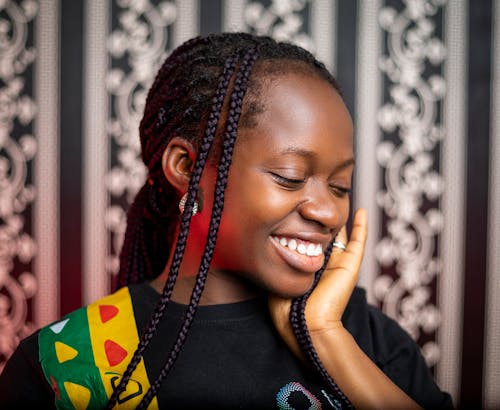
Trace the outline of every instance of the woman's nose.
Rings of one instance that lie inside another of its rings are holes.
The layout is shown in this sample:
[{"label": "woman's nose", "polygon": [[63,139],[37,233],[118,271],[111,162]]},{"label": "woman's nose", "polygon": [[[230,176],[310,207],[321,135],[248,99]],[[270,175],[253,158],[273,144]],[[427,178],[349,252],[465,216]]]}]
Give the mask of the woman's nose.
[{"label": "woman's nose", "polygon": [[[339,229],[342,224],[342,216],[339,201],[343,201],[344,199],[336,197],[331,191],[329,187],[323,187],[318,184],[313,184],[307,191],[305,198],[299,207],[299,211],[302,217],[308,220],[313,221],[331,230]],[[347,199],[346,209],[348,209],[349,204]]]}]

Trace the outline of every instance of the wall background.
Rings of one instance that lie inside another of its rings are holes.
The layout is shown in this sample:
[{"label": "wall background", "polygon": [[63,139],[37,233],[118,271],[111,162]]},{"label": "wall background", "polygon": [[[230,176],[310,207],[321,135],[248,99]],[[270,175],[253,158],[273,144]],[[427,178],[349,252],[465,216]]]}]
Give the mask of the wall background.
[{"label": "wall background", "polygon": [[357,167],[355,178],[354,207],[367,207],[370,218],[370,238],[360,283],[367,288],[370,300],[396,319],[416,338],[441,387],[449,391],[462,407],[500,408],[500,119],[500,1],[432,0],[168,0],[117,0],[109,1],[5,0],[0,2],[0,368],[22,337],[62,315],[109,292],[124,229],[125,207],[144,180],[144,171],[138,158],[137,124],[141,116],[146,91],[159,64],[173,48],[194,35],[227,30],[251,31],[293,41],[313,51],[336,74],[355,122]]}]

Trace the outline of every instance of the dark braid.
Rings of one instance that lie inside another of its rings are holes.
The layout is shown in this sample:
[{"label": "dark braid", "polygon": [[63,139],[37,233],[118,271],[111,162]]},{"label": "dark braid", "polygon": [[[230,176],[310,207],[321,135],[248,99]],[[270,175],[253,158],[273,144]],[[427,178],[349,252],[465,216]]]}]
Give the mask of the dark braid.
[{"label": "dark braid", "polygon": [[315,275],[315,279],[311,288],[303,295],[293,300],[290,311],[290,321],[298,343],[302,351],[306,353],[308,359],[314,366],[323,379],[328,385],[334,394],[335,398],[339,400],[342,404],[342,408],[354,408],[350,401],[340,389],[333,379],[326,370],[323,365],[313,345],[307,325],[305,317],[305,309],[307,300],[317,285],[322,275],[330,257],[333,247],[332,241],[325,252],[325,261],[323,266]]},{"label": "dark braid", "polygon": [[[168,374],[181,350],[196,312],[213,255],[223,208],[226,183],[238,128],[254,126],[256,116],[265,110],[261,96],[268,80],[292,72],[316,76],[326,81],[340,93],[339,86],[323,64],[302,48],[286,43],[279,43],[268,37],[258,37],[243,33],[226,33],[192,39],[176,49],[166,60],[160,69],[147,97],[144,115],[140,127],[142,158],[148,169],[149,179],[138,194],[128,213],[126,233],[120,259],[119,285],[123,286],[156,277],[164,270],[170,250],[174,249],[169,274],[162,293],[147,326],[141,335],[139,344],[121,380],[109,400],[107,408],[112,408],[123,391],[156,331],[170,300],[182,260],[188,236],[193,206],[197,196],[199,182],[213,142],[216,149],[211,151],[210,157],[219,159],[212,214],[204,252],[184,320],[173,346],[159,375],[143,398],[140,407],[146,408],[158,391],[163,380]],[[165,149],[173,136],[179,136],[191,142],[198,152],[188,188],[185,209],[180,221],[177,242],[174,248],[172,242],[179,215],[177,207],[179,195],[164,177],[161,161]],[[336,396],[346,405],[351,404],[326,372],[313,348],[305,322],[304,311],[306,300],[311,291],[293,302],[290,318],[299,344]],[[235,78],[227,108],[225,108],[225,99],[236,65],[240,66]],[[221,153],[217,149],[223,134]],[[320,280],[321,271],[316,274],[315,283]],[[226,119],[218,120],[227,109]]]},{"label": "dark braid", "polygon": [[111,409],[114,405],[120,393],[124,391],[130,377],[140,361],[154,334],[165,311],[174,287],[184,252],[187,240],[192,212],[200,178],[206,162],[210,148],[214,139],[218,124],[221,110],[229,83],[234,71],[236,60],[232,55],[226,63],[222,77],[215,97],[214,98],[212,108],[206,130],[205,137],[200,146],[198,154],[188,188],[188,196],[182,218],[176,246],[168,278],[161,296],[150,319],[145,331],[142,336],[138,346],[120,382],[114,391],[106,407]]},{"label": "dark braid", "polygon": [[196,282],[191,295],[190,301],[185,314],[183,323],[168,357],[159,375],[143,398],[138,408],[146,409],[160,387],[162,382],[173,366],[183,346],[192,323],[203,291],[209,269],[215,249],[218,231],[224,204],[224,195],[230,166],[234,149],[234,145],[237,135],[237,128],[247,81],[252,67],[257,56],[254,49],[250,49],[244,57],[240,69],[237,74],[229,105],[229,112],[223,146],[223,154],[219,163],[215,189],[216,195],[214,201],[210,222],[208,235],[202,260],[197,275]]}]

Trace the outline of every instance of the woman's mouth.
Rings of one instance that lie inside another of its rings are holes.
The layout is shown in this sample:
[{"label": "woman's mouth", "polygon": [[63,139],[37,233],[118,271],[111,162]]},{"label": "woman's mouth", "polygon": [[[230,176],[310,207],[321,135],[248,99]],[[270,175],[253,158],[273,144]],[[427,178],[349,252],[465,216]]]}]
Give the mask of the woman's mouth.
[{"label": "woman's mouth", "polygon": [[324,262],[324,257],[322,244],[308,241],[297,238],[280,236],[272,236],[272,242],[274,243],[279,254],[285,261],[295,269],[306,272],[315,272],[321,268]]}]

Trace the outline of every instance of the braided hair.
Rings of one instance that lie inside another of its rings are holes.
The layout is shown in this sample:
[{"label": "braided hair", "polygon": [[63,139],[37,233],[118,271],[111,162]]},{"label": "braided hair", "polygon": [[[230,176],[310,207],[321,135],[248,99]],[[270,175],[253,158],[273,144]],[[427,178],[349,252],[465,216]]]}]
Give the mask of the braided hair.
[{"label": "braided hair", "polygon": [[[111,409],[116,403],[149,345],[168,306],[179,271],[187,241],[192,213],[202,173],[207,160],[217,160],[218,164],[213,207],[205,248],[189,303],[176,338],[160,372],[139,404],[139,408],[147,408],[171,369],[183,346],[197,309],[215,248],[224,202],[224,195],[235,142],[240,127],[254,127],[256,116],[264,110],[261,96],[265,79],[293,72],[300,72],[322,78],[340,93],[339,86],[325,66],[304,49],[291,44],[277,42],[269,37],[260,37],[244,33],[225,33],[195,38],[178,47],[163,63],[149,91],[140,128],[142,159],[148,170],[148,180],[136,196],[127,214],[127,228],[120,256],[119,287],[153,279],[162,273],[173,249],[169,274],[162,293],[145,329],[141,335],[139,344],[119,383],[108,401],[107,408]],[[188,188],[184,211],[181,216],[178,209],[179,195],[164,176],[161,162],[163,153],[173,136],[181,136],[195,147],[197,154]],[[352,405],[325,370],[312,344],[305,321],[305,303],[312,290],[293,301],[290,316],[293,330],[302,349],[338,399],[346,408]],[[180,216],[180,224],[175,248],[172,243]],[[321,275],[321,269],[315,276],[314,288]],[[331,251],[331,246],[326,253],[326,262]]]}]

